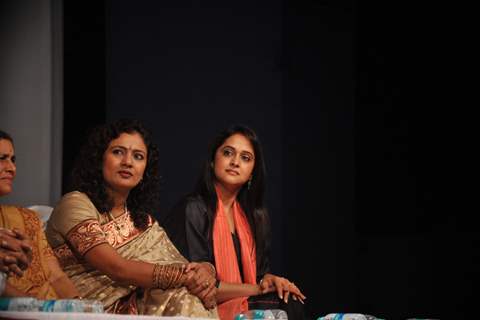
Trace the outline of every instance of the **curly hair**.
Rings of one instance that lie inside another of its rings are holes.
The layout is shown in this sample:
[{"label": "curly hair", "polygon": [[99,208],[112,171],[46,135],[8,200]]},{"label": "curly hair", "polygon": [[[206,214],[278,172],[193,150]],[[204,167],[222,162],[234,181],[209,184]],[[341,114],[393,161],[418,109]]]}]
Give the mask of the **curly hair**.
[{"label": "curly hair", "polygon": [[92,130],[87,141],[80,151],[78,156],[75,161],[74,167],[72,171],[70,191],[79,191],[85,193],[90,199],[101,214],[111,211],[113,206],[113,202],[108,195],[105,182],[103,176],[103,157],[111,141],[117,138],[123,133],[138,133],[142,137],[147,149],[147,162],[143,178],[140,183],[130,191],[127,201],[127,205],[131,213],[134,223],[137,228],[144,229],[147,227],[149,214],[153,215],[154,211],[158,209],[159,189],[159,176],[158,169],[159,151],[152,141],[150,132],[137,120],[122,119],[112,123],[99,126]]}]

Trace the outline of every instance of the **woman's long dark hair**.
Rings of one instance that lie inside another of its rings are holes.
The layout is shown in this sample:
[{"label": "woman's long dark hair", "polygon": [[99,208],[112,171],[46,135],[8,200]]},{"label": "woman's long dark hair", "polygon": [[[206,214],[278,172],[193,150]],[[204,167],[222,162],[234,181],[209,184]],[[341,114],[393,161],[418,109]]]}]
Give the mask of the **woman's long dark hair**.
[{"label": "woman's long dark hair", "polygon": [[252,232],[254,236],[257,250],[257,262],[261,261],[261,257],[265,254],[268,246],[270,223],[268,213],[264,204],[265,188],[265,180],[266,172],[263,154],[260,142],[255,132],[246,126],[242,125],[234,125],[218,134],[213,140],[209,147],[208,156],[203,166],[203,170],[201,175],[197,182],[195,192],[205,201],[207,208],[207,214],[209,218],[209,236],[212,237],[213,229],[213,223],[217,207],[217,196],[214,183],[216,179],[212,164],[215,160],[215,155],[219,147],[231,136],[235,134],[241,134],[249,140],[254,150],[255,161],[250,187],[246,182],[241,188],[237,196],[237,200],[245,213],[249,222]]},{"label": "woman's long dark hair", "polygon": [[131,212],[132,218],[136,227],[142,229],[146,228],[148,221],[148,214],[153,215],[158,206],[159,192],[159,180],[158,167],[159,153],[158,148],[154,145],[149,132],[139,121],[135,120],[122,119],[112,123],[96,127],[90,134],[86,143],[82,148],[76,160],[72,173],[70,191],[79,191],[87,194],[90,199],[100,213],[105,213],[110,211],[113,206],[113,201],[109,197],[106,190],[106,185],[103,176],[103,162],[104,154],[108,147],[111,141],[119,137],[122,133],[126,133],[130,134],[137,133],[142,137],[147,149],[147,162],[143,178],[139,184],[130,191],[127,201],[127,206]]}]

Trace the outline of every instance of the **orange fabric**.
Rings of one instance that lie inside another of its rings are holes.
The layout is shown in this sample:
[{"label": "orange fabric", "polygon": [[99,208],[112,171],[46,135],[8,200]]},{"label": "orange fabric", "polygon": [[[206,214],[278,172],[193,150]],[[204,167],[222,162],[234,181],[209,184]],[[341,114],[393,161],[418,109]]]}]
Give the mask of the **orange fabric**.
[{"label": "orange fabric", "polygon": [[48,261],[50,259],[55,259],[53,252],[48,244],[39,219],[37,213],[28,209],[20,207],[0,205],[0,227],[10,229],[16,228],[23,232],[30,240],[32,244],[32,260],[30,265],[25,271],[23,276],[14,275],[8,278],[8,283],[20,291],[40,299],[56,299],[58,295],[54,287],[50,281],[51,273],[50,267]]},{"label": "orange fabric", "polygon": [[[229,283],[242,283],[242,278],[240,274],[237,258],[227,218],[223,209],[223,205],[217,190],[218,201],[217,208],[213,229],[213,245],[215,260],[215,264],[218,280]],[[256,284],[256,257],[255,244],[251,229],[245,214],[236,200],[233,205],[233,216],[235,228],[237,234],[240,242],[241,252],[241,258],[243,270],[243,283]],[[242,297],[229,300],[218,305],[218,312],[221,320],[232,320],[236,314],[248,310],[248,306],[247,297]]]}]

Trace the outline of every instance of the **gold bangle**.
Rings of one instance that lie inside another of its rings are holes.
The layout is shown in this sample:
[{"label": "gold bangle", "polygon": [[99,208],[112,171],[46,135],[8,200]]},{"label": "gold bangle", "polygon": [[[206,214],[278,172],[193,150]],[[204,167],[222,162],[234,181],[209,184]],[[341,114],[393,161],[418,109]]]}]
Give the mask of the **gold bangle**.
[{"label": "gold bangle", "polygon": [[185,265],[165,265],[155,264],[152,274],[152,287],[164,289],[180,287],[182,285],[181,280],[185,269]]}]

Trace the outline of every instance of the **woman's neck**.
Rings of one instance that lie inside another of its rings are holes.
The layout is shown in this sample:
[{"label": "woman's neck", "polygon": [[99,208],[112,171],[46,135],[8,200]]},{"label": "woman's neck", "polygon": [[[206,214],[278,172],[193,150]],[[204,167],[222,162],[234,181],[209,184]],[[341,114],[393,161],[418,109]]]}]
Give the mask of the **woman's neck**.
[{"label": "woman's neck", "polygon": [[224,209],[228,209],[232,207],[237,195],[239,190],[238,189],[234,189],[234,190],[226,188],[222,185],[218,183],[214,183],[216,187],[219,192],[217,192],[217,196],[221,198],[220,199],[224,207]]},{"label": "woman's neck", "polygon": [[126,194],[121,193],[110,190],[106,190],[110,198],[113,202],[113,205],[111,210],[110,213],[115,217],[119,216],[125,212],[126,208],[126,202],[128,197],[128,193]]}]

